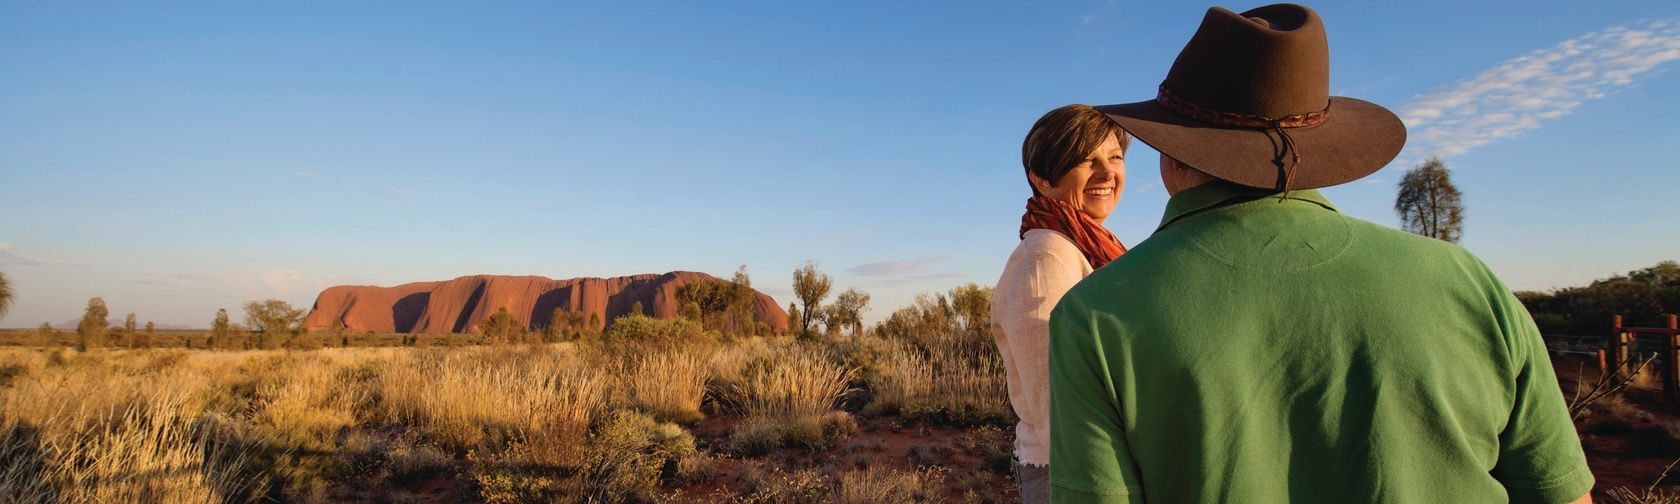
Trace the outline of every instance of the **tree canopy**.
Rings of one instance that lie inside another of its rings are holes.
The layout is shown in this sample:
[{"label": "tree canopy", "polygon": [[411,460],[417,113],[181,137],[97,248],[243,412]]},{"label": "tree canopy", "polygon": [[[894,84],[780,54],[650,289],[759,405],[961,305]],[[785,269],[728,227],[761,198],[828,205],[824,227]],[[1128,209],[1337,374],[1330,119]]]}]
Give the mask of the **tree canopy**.
[{"label": "tree canopy", "polygon": [[1431,157],[1418,166],[1408,171],[1400,183],[1395,208],[1400,217],[1402,229],[1417,234],[1456,243],[1461,239],[1464,220],[1464,210],[1460,192],[1450,180],[1450,172],[1443,161],[1436,157]]},{"label": "tree canopy", "polygon": [[1537,325],[1544,333],[1592,336],[1608,335],[1612,315],[1622,315],[1628,318],[1626,326],[1657,325],[1662,314],[1680,313],[1680,263],[1669,259],[1646,268],[1597,280],[1586,286],[1557,289],[1549,292],[1524,291],[1515,293],[1532,315]]},{"label": "tree canopy", "polygon": [[3,272],[0,272],[0,319],[5,316],[13,302],[14,293],[9,280]]},{"label": "tree canopy", "polygon": [[794,271],[793,286],[796,296],[802,304],[799,336],[806,337],[810,335],[810,326],[814,314],[820,313],[822,300],[828,295],[832,287],[832,280],[828,275],[819,271],[814,263],[807,261],[804,265]]}]

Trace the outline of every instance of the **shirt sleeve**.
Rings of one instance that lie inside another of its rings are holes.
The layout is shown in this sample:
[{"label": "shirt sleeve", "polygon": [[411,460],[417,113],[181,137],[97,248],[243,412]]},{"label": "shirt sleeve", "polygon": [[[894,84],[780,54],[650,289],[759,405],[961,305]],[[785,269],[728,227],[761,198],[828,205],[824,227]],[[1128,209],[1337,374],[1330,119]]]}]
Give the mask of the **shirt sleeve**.
[{"label": "shirt sleeve", "polygon": [[1048,356],[1049,321],[1052,310],[1064,294],[1082,279],[1082,272],[1053,254],[1041,252],[1031,255],[1022,279],[1023,293],[1014,309],[1000,315],[1000,322],[1007,336],[1005,343],[1021,385],[1017,398],[1026,407],[1018,408],[1023,421],[1037,428],[1047,428],[1049,423],[1048,397],[1049,393]]},{"label": "shirt sleeve", "polygon": [[1139,475],[1130,453],[1110,372],[1104,358],[1104,353],[1090,310],[1075,296],[1067,296],[1058,304],[1050,319],[1051,443],[1050,457],[1051,503],[1142,503],[1144,495]]},{"label": "shirt sleeve", "polygon": [[1539,332],[1528,312],[1503,285],[1498,285],[1496,308],[1500,324],[1506,333],[1511,351],[1512,368],[1515,373],[1515,395],[1510,418],[1500,436],[1500,453],[1492,475],[1505,486],[1512,503],[1565,503],[1574,501],[1590,491],[1595,483],[1551,365],[1549,355]]}]

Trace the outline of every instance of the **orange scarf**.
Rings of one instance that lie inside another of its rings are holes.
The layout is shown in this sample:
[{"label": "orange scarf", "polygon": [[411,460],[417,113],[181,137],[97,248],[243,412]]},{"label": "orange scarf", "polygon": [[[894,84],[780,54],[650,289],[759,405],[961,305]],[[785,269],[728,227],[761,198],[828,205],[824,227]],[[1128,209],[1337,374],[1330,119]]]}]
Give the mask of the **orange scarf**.
[{"label": "orange scarf", "polygon": [[1094,270],[1123,255],[1127,250],[1114,234],[1068,203],[1042,195],[1032,197],[1028,200],[1020,231],[1021,236],[1031,229],[1047,229],[1058,232],[1070,238],[1086,258]]}]

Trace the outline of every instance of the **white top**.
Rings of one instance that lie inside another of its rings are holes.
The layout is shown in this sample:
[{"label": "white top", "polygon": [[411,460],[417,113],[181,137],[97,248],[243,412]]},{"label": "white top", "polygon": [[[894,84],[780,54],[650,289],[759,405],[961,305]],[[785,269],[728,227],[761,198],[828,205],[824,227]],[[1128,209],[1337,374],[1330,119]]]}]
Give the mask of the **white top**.
[{"label": "white top", "polygon": [[1028,231],[1010,256],[992,295],[991,328],[1005,367],[1011,404],[1020,419],[1016,427],[1015,453],[1022,464],[1049,465],[1048,321],[1052,310],[1063,295],[1093,270],[1087,260],[1070,238],[1045,228]]}]

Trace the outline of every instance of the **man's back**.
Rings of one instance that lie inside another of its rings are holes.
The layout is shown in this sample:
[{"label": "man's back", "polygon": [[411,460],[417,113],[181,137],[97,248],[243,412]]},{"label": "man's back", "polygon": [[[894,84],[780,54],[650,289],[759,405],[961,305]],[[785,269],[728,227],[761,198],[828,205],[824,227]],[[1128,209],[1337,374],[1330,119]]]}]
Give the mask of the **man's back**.
[{"label": "man's back", "polygon": [[1173,196],[1162,230],[1115,262],[1093,273],[1065,296],[1051,319],[1052,482],[1059,502],[1090,502],[1102,495],[1117,501],[1192,502],[1491,502],[1564,502],[1584,494],[1592,483],[1539,336],[1526,312],[1481,262],[1457,246],[1397,231],[1341,215],[1314,191],[1298,191],[1286,202],[1217,181]]}]

